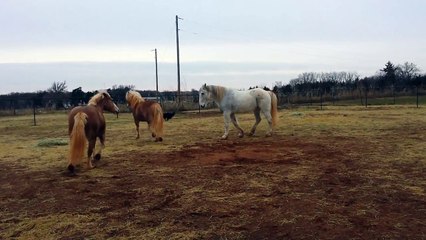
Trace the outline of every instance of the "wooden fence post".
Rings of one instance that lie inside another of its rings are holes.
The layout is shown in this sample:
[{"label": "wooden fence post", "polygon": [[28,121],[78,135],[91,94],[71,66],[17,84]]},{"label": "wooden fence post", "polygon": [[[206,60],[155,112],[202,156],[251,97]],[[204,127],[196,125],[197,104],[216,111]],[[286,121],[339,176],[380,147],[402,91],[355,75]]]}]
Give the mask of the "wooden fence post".
[{"label": "wooden fence post", "polygon": [[367,87],[365,90],[365,107],[367,107],[367,102],[368,96]]},{"label": "wooden fence post", "polygon": [[419,90],[418,92],[419,86],[416,86],[416,105],[418,109],[419,107]]},{"label": "wooden fence post", "polygon": [[35,127],[36,125],[36,107],[35,100],[33,100],[33,123]]}]

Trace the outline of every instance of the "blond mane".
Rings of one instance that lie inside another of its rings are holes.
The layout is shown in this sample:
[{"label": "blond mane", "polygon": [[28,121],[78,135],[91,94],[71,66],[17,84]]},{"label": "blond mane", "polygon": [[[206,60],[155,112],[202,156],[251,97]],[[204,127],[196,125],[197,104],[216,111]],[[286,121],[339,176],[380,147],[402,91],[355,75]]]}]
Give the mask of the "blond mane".
[{"label": "blond mane", "polygon": [[223,98],[225,94],[225,87],[212,85],[209,85],[208,87],[207,85],[208,91],[212,93],[214,98],[218,100],[219,102],[222,101]]},{"label": "blond mane", "polygon": [[88,105],[94,106],[98,105],[98,104],[103,98],[103,94],[105,94],[111,98],[108,92],[107,92],[103,90],[99,91],[98,93],[91,97],[91,98],[88,103]]},{"label": "blond mane", "polygon": [[145,101],[144,99],[139,92],[131,90],[127,92],[126,96],[126,100],[132,108],[139,103]]}]

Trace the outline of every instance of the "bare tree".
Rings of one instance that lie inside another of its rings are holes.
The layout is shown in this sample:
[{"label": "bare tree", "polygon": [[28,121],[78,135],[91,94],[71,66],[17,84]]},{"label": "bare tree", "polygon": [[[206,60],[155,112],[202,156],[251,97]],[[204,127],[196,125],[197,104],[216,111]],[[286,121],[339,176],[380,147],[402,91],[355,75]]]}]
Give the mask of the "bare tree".
[{"label": "bare tree", "polygon": [[56,82],[55,80],[52,85],[47,91],[51,93],[62,93],[66,92],[67,88],[66,81],[60,82]]},{"label": "bare tree", "polygon": [[66,103],[65,97],[67,89],[66,81],[61,82],[57,82],[55,81],[52,85],[47,91],[49,94],[48,98],[49,98],[48,106],[51,107],[58,109],[64,108],[67,104],[68,106],[70,104]]},{"label": "bare tree", "polygon": [[420,69],[413,63],[406,62],[402,65],[398,65],[397,72],[398,77],[399,77],[404,81],[409,81],[419,75]]}]

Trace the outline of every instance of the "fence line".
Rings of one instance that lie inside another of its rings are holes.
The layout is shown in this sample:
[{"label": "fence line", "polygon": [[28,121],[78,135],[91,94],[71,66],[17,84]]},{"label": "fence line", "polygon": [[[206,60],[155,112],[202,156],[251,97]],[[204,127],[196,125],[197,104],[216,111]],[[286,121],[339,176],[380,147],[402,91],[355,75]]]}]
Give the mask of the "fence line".
[{"label": "fence line", "polygon": [[[359,105],[367,107],[372,105],[409,104],[417,106],[426,105],[426,89],[417,87],[413,89],[405,89],[401,91],[396,91],[392,88],[386,89],[361,88],[353,89],[342,89],[336,88],[326,92],[316,89],[308,91],[294,91],[290,93],[277,93],[279,108],[287,107],[288,108],[302,106],[316,106],[323,110],[323,106],[337,105],[344,106]],[[36,115],[45,112],[52,112],[59,109],[66,110],[72,108],[71,102],[76,102],[77,99],[58,97],[46,97],[41,100],[29,97],[20,99],[16,97],[9,97],[1,96],[0,101],[0,116],[12,115],[33,114],[33,124],[37,125]],[[160,103],[165,111],[174,111],[199,110],[198,99],[198,92],[194,92],[181,94],[181,104],[176,103],[177,95],[169,93],[165,96],[161,94]],[[120,103],[121,110],[128,111],[124,103]],[[206,108],[216,108],[215,104],[211,104]],[[63,106],[58,106],[59,102]],[[85,105],[85,103],[80,104]]]}]

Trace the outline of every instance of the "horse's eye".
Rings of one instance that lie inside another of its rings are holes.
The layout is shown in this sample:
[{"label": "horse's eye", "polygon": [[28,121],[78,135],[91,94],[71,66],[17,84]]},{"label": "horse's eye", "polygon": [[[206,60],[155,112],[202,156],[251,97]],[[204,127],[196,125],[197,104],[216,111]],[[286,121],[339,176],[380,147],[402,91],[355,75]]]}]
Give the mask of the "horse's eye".
[{"label": "horse's eye", "polygon": [[206,94],[202,92],[201,95],[202,95]]}]

